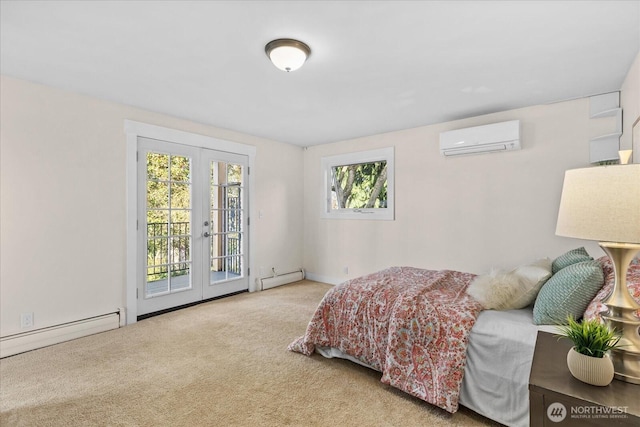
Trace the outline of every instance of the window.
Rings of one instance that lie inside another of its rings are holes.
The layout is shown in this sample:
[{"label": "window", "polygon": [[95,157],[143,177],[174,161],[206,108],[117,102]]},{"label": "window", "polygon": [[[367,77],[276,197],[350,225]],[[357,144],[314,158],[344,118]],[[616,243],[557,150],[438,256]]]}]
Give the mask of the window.
[{"label": "window", "polygon": [[324,187],[323,213],[322,217],[327,218],[369,219],[388,220],[394,220],[394,151],[393,147],[326,157],[322,158],[323,183]]}]

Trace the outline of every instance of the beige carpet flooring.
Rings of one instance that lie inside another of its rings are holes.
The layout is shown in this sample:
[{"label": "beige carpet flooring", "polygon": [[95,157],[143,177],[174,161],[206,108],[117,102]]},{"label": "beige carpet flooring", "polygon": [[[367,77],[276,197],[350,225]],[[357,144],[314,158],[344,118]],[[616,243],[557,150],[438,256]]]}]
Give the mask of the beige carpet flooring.
[{"label": "beige carpet flooring", "polygon": [[147,319],[130,326],[10,357],[0,360],[0,426],[359,426],[481,426],[494,424],[464,408],[452,415],[379,382],[380,374],[344,360],[329,360],[317,355],[309,357],[287,351],[287,345],[304,332],[308,321],[329,285],[305,281],[257,293],[245,293]]}]

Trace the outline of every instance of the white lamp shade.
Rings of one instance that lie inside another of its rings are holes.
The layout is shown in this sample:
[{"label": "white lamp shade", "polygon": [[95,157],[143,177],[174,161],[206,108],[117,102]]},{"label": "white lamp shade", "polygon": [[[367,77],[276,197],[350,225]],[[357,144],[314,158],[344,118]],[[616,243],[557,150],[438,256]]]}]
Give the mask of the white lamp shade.
[{"label": "white lamp shade", "polygon": [[604,166],[570,170],[566,170],[557,223],[556,235],[605,242],[640,244],[640,164],[625,165]]}]

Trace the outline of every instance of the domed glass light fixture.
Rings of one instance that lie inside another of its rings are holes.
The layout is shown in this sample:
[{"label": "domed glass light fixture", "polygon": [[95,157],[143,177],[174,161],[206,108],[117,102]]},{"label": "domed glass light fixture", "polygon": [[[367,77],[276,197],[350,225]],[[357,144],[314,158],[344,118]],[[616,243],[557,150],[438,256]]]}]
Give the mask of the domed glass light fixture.
[{"label": "domed glass light fixture", "polygon": [[300,41],[292,39],[277,39],[268,43],[265,47],[265,52],[275,66],[284,71],[288,72],[296,70],[304,64],[311,52],[309,46]]}]

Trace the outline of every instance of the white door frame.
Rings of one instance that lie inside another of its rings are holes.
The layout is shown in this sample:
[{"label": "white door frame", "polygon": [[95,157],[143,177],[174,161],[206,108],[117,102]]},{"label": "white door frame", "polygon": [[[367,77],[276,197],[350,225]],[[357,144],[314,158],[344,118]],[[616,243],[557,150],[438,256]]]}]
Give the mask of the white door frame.
[{"label": "white door frame", "polygon": [[[210,137],[125,119],[124,126],[126,141],[126,314],[127,324],[137,323],[137,280],[139,267],[137,261],[137,224],[138,212],[137,189],[137,155],[138,137],[142,137],[186,145],[245,155],[248,157],[249,167],[248,181],[249,185],[249,220],[253,215],[254,205],[253,201],[254,175],[250,173],[254,165],[257,147]],[[249,291],[256,291],[254,276],[252,272],[256,271],[254,267],[253,245],[251,243],[251,227],[249,226],[248,240],[249,250]]]}]

